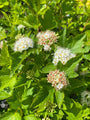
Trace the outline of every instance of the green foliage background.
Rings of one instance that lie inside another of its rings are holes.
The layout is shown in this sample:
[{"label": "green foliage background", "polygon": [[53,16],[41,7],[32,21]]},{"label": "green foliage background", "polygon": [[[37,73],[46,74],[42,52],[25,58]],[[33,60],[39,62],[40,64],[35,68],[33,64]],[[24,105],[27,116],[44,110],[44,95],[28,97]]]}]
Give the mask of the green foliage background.
[{"label": "green foliage background", "polygon": [[[2,49],[0,49],[0,100],[7,99],[9,106],[6,112],[1,110],[0,115],[0,120],[42,120],[42,118],[54,120],[90,120],[90,107],[87,106],[87,104],[81,105],[81,93],[85,90],[90,91],[90,52],[89,54],[90,48],[90,7],[86,7],[87,0],[83,0],[83,7],[80,7],[76,0],[0,0],[0,40],[7,40],[8,42],[4,44]],[[48,52],[43,51],[42,46],[37,45],[38,40],[36,37],[38,31],[48,30],[46,29],[55,31],[59,35],[58,42],[52,46],[52,51]],[[59,69],[61,71],[65,71],[69,84],[65,89],[57,91],[47,82],[47,75],[50,71],[55,69]],[[71,59],[64,65],[59,62],[57,66],[52,65],[53,54],[55,51],[57,46],[59,46],[71,49],[72,52],[76,54],[76,57]],[[35,44],[34,48],[26,50],[21,53],[13,51],[13,46],[15,42],[15,35],[21,34],[29,37],[33,39]],[[18,30],[17,27],[20,24],[24,24],[25,28]],[[74,71],[77,64],[79,64],[78,71]],[[87,74],[83,75],[80,73],[87,72]]]}]

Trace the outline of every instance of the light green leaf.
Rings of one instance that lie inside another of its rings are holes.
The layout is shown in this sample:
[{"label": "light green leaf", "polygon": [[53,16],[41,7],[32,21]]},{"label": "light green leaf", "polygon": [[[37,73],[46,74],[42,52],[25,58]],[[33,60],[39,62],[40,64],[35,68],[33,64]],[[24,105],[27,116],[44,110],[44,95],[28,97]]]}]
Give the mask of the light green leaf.
[{"label": "light green leaf", "polygon": [[34,75],[35,77],[39,77],[40,75],[39,70],[37,69]]},{"label": "light green leaf", "polygon": [[90,108],[87,108],[84,110],[83,111],[82,117],[85,117],[89,115],[90,113]]},{"label": "light green leaf", "polygon": [[85,32],[87,37],[87,42],[90,42],[90,30],[88,30]]},{"label": "light green leaf", "polygon": [[6,38],[7,37],[5,32],[5,28],[4,30],[1,26],[0,29],[0,40],[2,40]]},{"label": "light green leaf", "polygon": [[0,3],[0,8],[2,8],[9,5],[9,2],[4,0],[5,1],[1,0]]},{"label": "light green leaf", "polygon": [[10,92],[2,91],[0,91],[0,100],[6,99],[7,98],[11,96],[12,94],[12,89]]},{"label": "light green leaf", "polygon": [[0,76],[0,91],[1,91],[5,88],[10,87],[8,88],[13,88],[14,84],[15,86],[16,81],[16,77],[14,76],[15,77],[11,77],[8,75],[2,75],[4,76]]},{"label": "light green leaf", "polygon": [[2,12],[2,13],[5,17],[11,27],[11,22],[8,15],[3,11]]},{"label": "light green leaf", "polygon": [[0,120],[21,120],[21,117],[19,113],[17,112],[9,112],[5,114],[0,118]]},{"label": "light green leaf", "polygon": [[25,116],[24,119],[25,120],[40,120],[35,117],[37,116],[32,115],[27,115],[29,116]]},{"label": "light green leaf", "polygon": [[83,56],[79,58],[76,62],[72,63],[72,64],[65,72],[66,76],[68,76],[70,78],[74,78],[78,76],[78,75],[75,71],[74,73],[75,68],[79,62],[83,59]]},{"label": "light green leaf", "polygon": [[5,42],[3,45],[3,47],[1,51],[0,62],[1,67],[2,66],[6,65],[6,66],[10,65],[10,67],[12,62],[10,56],[9,55],[8,48]]},{"label": "light green leaf", "polygon": [[86,38],[86,35],[84,35],[81,39],[77,41],[71,50],[73,53],[80,53],[84,52],[82,46],[83,48],[84,42],[83,40]]},{"label": "light green leaf", "polygon": [[86,54],[85,56],[84,54],[84,58],[88,60],[90,60],[90,54]]},{"label": "light green leaf", "polygon": [[73,113],[69,113],[67,119],[68,120],[76,120],[76,118]]},{"label": "light green leaf", "polygon": [[59,91],[58,91],[55,92],[56,100],[56,101],[58,105],[59,109],[60,109],[64,99],[64,93]]},{"label": "light green leaf", "polygon": [[55,67],[54,64],[50,64],[46,65],[42,70],[42,73],[49,73],[51,71],[56,69],[56,65]]},{"label": "light green leaf", "polygon": [[49,91],[49,95],[47,96],[48,100],[52,103],[54,102],[54,98],[55,88],[51,88]]}]

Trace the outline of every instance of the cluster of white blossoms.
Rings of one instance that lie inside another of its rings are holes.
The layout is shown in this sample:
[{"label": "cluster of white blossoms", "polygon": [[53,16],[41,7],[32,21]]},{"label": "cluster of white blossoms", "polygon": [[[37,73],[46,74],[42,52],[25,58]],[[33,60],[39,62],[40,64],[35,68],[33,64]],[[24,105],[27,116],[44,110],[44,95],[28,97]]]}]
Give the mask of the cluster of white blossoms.
[{"label": "cluster of white blossoms", "polygon": [[54,70],[56,71],[51,71],[47,76],[47,78],[48,82],[52,84],[52,86],[54,86],[56,90],[59,90],[66,86],[68,85],[66,84],[68,84],[66,80],[65,73],[63,72],[59,72],[59,70]]},{"label": "cluster of white blossoms", "polygon": [[85,104],[90,107],[90,92],[88,91],[83,91],[81,94],[81,102],[83,106]]},{"label": "cluster of white blossoms", "polygon": [[38,43],[39,45],[43,45],[44,47],[45,52],[46,51],[50,51],[51,49],[51,47],[50,47],[53,43],[57,42],[57,38],[58,38],[57,34],[55,34],[55,32],[48,30],[44,31],[46,32],[39,32],[37,35],[38,40],[39,39]]},{"label": "cluster of white blossoms", "polygon": [[21,28],[25,28],[25,26],[21,24],[19,24],[17,28],[19,29],[17,30],[23,29]]},{"label": "cluster of white blossoms", "polygon": [[67,47],[66,49],[64,48],[59,47],[54,54],[53,64],[56,65],[57,65],[60,60],[63,65],[66,64],[67,61],[76,56],[75,54],[71,53],[71,52]]},{"label": "cluster of white blossoms", "polygon": [[30,47],[31,48],[33,48],[34,42],[33,44],[33,40],[27,37],[23,37],[19,38],[16,42],[15,41],[14,48],[15,53],[16,51],[23,52],[21,51],[26,50]]}]

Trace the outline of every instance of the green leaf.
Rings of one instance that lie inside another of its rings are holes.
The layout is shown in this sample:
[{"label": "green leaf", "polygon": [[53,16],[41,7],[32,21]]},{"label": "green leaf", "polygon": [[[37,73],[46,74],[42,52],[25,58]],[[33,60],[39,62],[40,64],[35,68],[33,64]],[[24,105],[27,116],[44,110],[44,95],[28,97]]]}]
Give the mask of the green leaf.
[{"label": "green leaf", "polygon": [[85,117],[89,115],[90,113],[90,108],[87,108],[84,110],[83,111],[82,117]]},{"label": "green leaf", "polygon": [[40,25],[38,22],[38,20],[37,16],[33,15],[34,14],[29,14],[29,16],[25,17],[25,21],[23,21],[24,25],[28,26],[29,27],[34,28],[36,31]]},{"label": "green leaf", "polygon": [[0,40],[2,40],[6,38],[7,37],[5,32],[5,28],[4,30],[1,26],[0,29]]},{"label": "green leaf", "polygon": [[75,89],[81,87],[85,85],[85,82],[82,80],[75,78],[77,79],[73,79],[69,80],[69,81],[71,88],[71,89]]},{"label": "green leaf", "polygon": [[87,37],[87,42],[89,42],[90,44],[90,30],[88,30],[85,32]]},{"label": "green leaf", "polygon": [[31,105],[31,107],[39,104],[47,97],[48,93],[49,92],[45,89],[47,88],[44,88],[40,89],[40,90],[36,95],[33,100],[33,101]]},{"label": "green leaf", "polygon": [[49,95],[47,96],[48,100],[52,103],[54,102],[54,98],[55,88],[51,88],[49,91]]},{"label": "green leaf", "polygon": [[7,98],[11,96],[12,94],[12,89],[10,92],[4,91],[0,91],[0,100],[6,99]]},{"label": "green leaf", "polygon": [[56,65],[55,67],[54,64],[50,64],[46,65],[42,70],[42,73],[49,73],[51,71],[56,69]]},{"label": "green leaf", "polygon": [[4,114],[0,119],[1,120],[21,120],[21,118],[20,114],[16,111],[17,112],[9,112]]},{"label": "green leaf", "polygon": [[12,89],[16,82],[16,77],[15,76],[11,77],[8,75],[2,75],[4,76],[0,76],[0,90],[1,92],[4,88],[8,88],[8,87]]},{"label": "green leaf", "polygon": [[84,58],[88,60],[90,60],[90,54],[86,54],[85,56],[84,54]]},{"label": "green leaf", "polygon": [[37,69],[34,75],[35,77],[39,77],[40,75],[39,70]]},{"label": "green leaf", "polygon": [[68,113],[68,115],[67,120],[84,120],[80,118],[78,118],[72,113]]},{"label": "green leaf", "polygon": [[5,0],[4,1],[2,0],[0,2],[0,8],[2,8],[9,5],[9,2]]},{"label": "green leaf", "polygon": [[3,11],[2,12],[9,24],[11,27],[11,22],[8,15]]},{"label": "green leaf", "polygon": [[85,35],[79,40],[78,40],[72,48],[71,51],[74,53],[80,53],[84,52],[83,49],[84,41],[83,41],[86,37],[86,35]]},{"label": "green leaf", "polygon": [[[9,107],[13,110],[15,110],[21,107],[21,105],[20,101],[16,98],[16,101],[14,98],[12,101],[8,101]],[[14,100],[15,100],[15,101],[14,102]]]},{"label": "green leaf", "polygon": [[40,0],[40,4],[46,4],[46,1],[48,0],[42,0],[44,1]]},{"label": "green leaf", "polygon": [[50,10],[51,9],[47,10],[43,18],[40,16],[39,19],[44,30],[48,29],[52,29],[56,27],[56,24],[54,20],[52,11]]},{"label": "green leaf", "polygon": [[[30,54],[34,54],[35,53],[35,49],[30,49],[30,51],[27,52],[27,51],[24,51],[24,53],[21,56],[19,56],[20,58],[19,59],[22,59],[19,61],[19,63],[17,63],[17,59],[16,58],[17,56],[15,56],[15,54],[17,55],[17,53],[14,54],[14,56],[15,58],[14,58],[14,61],[12,61],[12,63],[13,65],[12,66],[11,76],[13,76],[15,74],[16,70],[18,70],[19,68],[22,65],[22,63]],[[14,64],[13,64],[14,63]],[[17,64],[16,63],[17,63]]]},{"label": "green leaf", "polygon": [[25,120],[40,120],[35,117],[37,116],[32,115],[27,115],[29,116],[25,116],[24,119]]},{"label": "green leaf", "polygon": [[64,93],[59,91],[58,91],[55,92],[56,100],[56,101],[58,105],[59,109],[60,109],[64,99]]},{"label": "green leaf", "polygon": [[4,41],[3,47],[1,51],[0,62],[1,67],[2,66],[6,65],[6,66],[10,65],[10,67],[12,62],[10,56],[9,55],[8,48],[5,42]]},{"label": "green leaf", "polygon": [[65,72],[66,76],[68,76],[70,78],[74,78],[78,76],[78,75],[75,71],[74,73],[75,68],[79,62],[83,59],[83,56],[81,56],[77,61],[72,63],[72,64]]}]

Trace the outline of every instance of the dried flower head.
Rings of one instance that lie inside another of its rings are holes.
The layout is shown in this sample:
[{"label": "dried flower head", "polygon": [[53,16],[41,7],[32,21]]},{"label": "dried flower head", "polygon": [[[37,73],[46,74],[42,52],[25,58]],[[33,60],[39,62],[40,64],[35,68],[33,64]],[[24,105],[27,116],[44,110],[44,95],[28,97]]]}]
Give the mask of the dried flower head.
[{"label": "dried flower head", "polygon": [[39,32],[37,35],[38,40],[39,39],[38,43],[39,45],[43,45],[44,46],[44,50],[47,51],[48,51],[52,48],[49,47],[54,43],[57,42],[57,38],[58,38],[57,34],[55,34],[55,32],[48,30],[44,31],[46,32]]},{"label": "dried flower head", "polygon": [[76,56],[75,54],[71,53],[71,51],[70,50],[66,48],[66,49],[59,47],[54,54],[53,64],[56,65],[57,65],[60,60],[63,65],[66,64],[67,61],[72,58]]},{"label": "dried flower head", "polygon": [[14,48],[15,53],[16,51],[23,52],[21,51],[26,50],[30,47],[31,48],[33,48],[34,42],[33,44],[33,40],[27,37],[23,37],[19,38],[15,43]]},{"label": "dried flower head", "polygon": [[52,86],[54,86],[56,90],[59,90],[66,86],[68,85],[66,84],[68,84],[66,80],[65,73],[63,72],[59,72],[59,70],[54,70],[56,71],[51,71],[47,76],[47,78],[48,82],[52,84]]},{"label": "dried flower head", "polygon": [[81,94],[81,101],[82,105],[86,104],[88,104],[86,105],[90,107],[90,92],[88,91],[83,91]]}]

